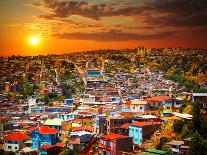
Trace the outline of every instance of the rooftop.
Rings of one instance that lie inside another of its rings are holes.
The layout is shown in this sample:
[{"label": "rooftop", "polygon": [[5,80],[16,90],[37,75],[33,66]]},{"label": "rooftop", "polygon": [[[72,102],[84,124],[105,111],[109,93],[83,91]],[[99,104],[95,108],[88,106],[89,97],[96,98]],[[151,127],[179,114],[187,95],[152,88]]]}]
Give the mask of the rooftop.
[{"label": "rooftop", "polygon": [[141,127],[146,126],[157,124],[162,124],[158,122],[133,122],[128,126],[137,126]]},{"label": "rooftop", "polygon": [[39,147],[41,149],[48,149],[53,147],[53,145],[52,145],[45,144]]},{"label": "rooftop", "polygon": [[147,98],[144,100],[149,101],[160,102],[164,100],[169,100],[172,98],[168,96],[154,96],[156,97]]},{"label": "rooftop", "polygon": [[179,146],[184,144],[184,141],[171,141],[166,144],[171,145],[179,145]]},{"label": "rooftop", "polygon": [[34,131],[34,130],[38,130],[41,134],[55,134],[59,132],[57,129],[49,127],[50,126],[43,126],[39,127],[34,128],[36,127],[34,127],[29,129],[29,131],[30,133]]},{"label": "rooftop", "polygon": [[16,132],[17,133],[12,133],[4,137],[5,140],[8,140],[17,141],[30,139],[30,136],[27,135],[22,133]]},{"label": "rooftop", "polygon": [[193,96],[205,96],[203,97],[207,96],[207,93],[193,93]]},{"label": "rooftop", "polygon": [[109,140],[121,139],[128,138],[128,136],[118,134],[112,133],[105,135],[101,137],[102,139]]},{"label": "rooftop", "polygon": [[129,123],[128,123],[121,125],[120,128],[125,129],[129,129]]},{"label": "rooftop", "polygon": [[59,118],[55,118],[53,119],[47,119],[44,123],[44,125],[50,125],[61,126],[63,121],[63,120]]}]

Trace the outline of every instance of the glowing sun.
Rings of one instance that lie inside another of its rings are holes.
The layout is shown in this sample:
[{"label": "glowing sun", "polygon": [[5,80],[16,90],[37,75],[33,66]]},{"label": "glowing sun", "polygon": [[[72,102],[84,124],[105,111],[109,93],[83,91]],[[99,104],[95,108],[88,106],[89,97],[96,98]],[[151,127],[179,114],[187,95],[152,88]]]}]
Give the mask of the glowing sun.
[{"label": "glowing sun", "polygon": [[30,43],[33,45],[38,45],[40,40],[40,38],[36,36],[32,36],[30,39]]}]

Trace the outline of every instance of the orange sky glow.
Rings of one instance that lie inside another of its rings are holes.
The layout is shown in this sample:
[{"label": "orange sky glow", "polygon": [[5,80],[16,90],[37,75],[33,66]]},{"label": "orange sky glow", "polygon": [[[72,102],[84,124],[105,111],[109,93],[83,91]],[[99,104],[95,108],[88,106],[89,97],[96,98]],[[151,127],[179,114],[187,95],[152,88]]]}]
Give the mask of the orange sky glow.
[{"label": "orange sky glow", "polygon": [[[69,52],[80,51],[104,49],[116,49],[135,48],[142,45],[146,47],[170,47],[203,48],[207,48],[207,21],[206,23],[207,16],[206,11],[207,7],[205,4],[199,5],[205,1],[201,0],[192,0],[191,4],[183,0],[166,1],[156,0],[152,1],[148,0],[138,1],[140,0],[129,0],[125,1],[115,0],[99,0],[101,1],[91,0],[74,1],[68,0],[21,0],[17,1],[13,0],[0,1],[0,56],[21,55],[35,55],[60,54]],[[31,36],[36,36],[39,42],[34,46],[31,42]]]}]

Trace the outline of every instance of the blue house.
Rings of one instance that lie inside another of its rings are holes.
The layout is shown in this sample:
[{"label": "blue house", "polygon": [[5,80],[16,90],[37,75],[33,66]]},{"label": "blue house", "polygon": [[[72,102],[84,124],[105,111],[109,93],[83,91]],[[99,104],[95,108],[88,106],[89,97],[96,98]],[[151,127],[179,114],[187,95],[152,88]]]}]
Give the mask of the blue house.
[{"label": "blue house", "polygon": [[134,122],[130,124],[129,125],[129,137],[132,137],[133,139],[133,143],[136,144],[141,145],[144,141],[144,139],[145,141],[147,137],[148,138],[160,127],[161,123],[145,122]]},{"label": "blue house", "polygon": [[[30,130],[30,134],[32,141],[32,148],[38,150],[39,150],[40,146],[45,145],[45,144],[52,145],[56,144],[59,140],[58,133],[59,131],[57,129],[49,127],[50,126],[42,126],[40,127],[31,128]],[[44,152],[40,154],[45,154]]]}]

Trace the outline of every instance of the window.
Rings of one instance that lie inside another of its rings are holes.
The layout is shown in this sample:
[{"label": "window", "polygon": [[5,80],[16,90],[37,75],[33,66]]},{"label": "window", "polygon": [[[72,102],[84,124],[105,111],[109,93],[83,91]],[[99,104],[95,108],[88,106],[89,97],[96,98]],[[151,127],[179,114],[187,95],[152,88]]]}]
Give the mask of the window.
[{"label": "window", "polygon": [[8,149],[11,149],[13,147],[9,146],[8,145]]},{"label": "window", "polygon": [[136,132],[138,132],[138,129],[136,129]]},{"label": "window", "polygon": [[142,107],[139,108],[142,109]]},{"label": "window", "polygon": [[116,123],[118,122],[114,121],[114,125],[118,124]]},{"label": "window", "polygon": [[11,141],[8,141],[8,143],[11,143]]},{"label": "window", "polygon": [[15,141],[15,144],[17,144],[17,141]]},{"label": "window", "polygon": [[17,147],[14,148],[17,149]]}]

